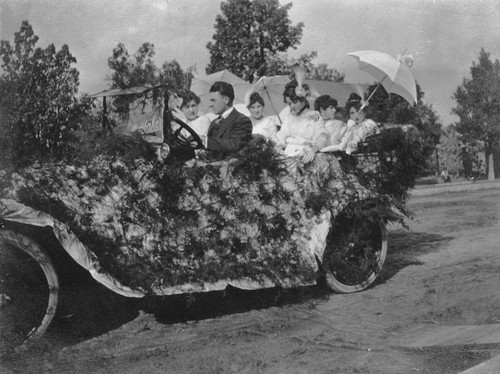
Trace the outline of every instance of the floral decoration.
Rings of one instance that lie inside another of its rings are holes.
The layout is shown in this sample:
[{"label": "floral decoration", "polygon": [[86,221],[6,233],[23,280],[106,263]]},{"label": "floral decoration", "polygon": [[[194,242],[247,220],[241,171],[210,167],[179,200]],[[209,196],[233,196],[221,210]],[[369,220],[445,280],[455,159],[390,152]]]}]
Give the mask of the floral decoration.
[{"label": "floral decoration", "polygon": [[335,157],[318,153],[313,163],[305,165],[296,160],[284,158],[275,152],[271,143],[251,144],[235,158],[211,163],[193,160],[185,164],[176,162],[162,163],[150,155],[146,158],[106,152],[86,161],[33,166],[19,171],[3,172],[0,176],[0,190],[3,196],[50,215],[67,226],[92,253],[99,268],[130,288],[153,292],[183,285],[194,291],[208,290],[207,285],[229,283],[239,280],[247,280],[262,285],[274,284],[287,286],[313,283],[317,276],[318,265],[316,259],[324,249],[314,239],[315,228],[330,221],[349,204],[376,199],[381,212],[392,204],[390,197],[374,194],[360,184],[356,175],[344,172]]}]

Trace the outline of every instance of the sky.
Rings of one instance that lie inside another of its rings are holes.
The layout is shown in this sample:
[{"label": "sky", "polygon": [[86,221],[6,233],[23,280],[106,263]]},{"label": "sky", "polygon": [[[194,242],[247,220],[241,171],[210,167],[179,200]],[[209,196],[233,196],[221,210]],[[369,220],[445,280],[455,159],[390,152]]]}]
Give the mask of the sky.
[{"label": "sky", "polygon": [[[465,77],[470,79],[470,67],[477,61],[481,47],[490,53],[493,60],[500,59],[500,1],[486,0],[280,0],[280,4],[293,3],[288,16],[293,24],[304,22],[303,36],[297,49],[287,51],[290,58],[317,50],[318,56],[313,63],[325,63],[346,75],[345,82],[373,83],[373,78],[358,69],[358,63],[346,53],[362,50],[374,50],[396,55],[404,53],[412,55],[414,60],[411,72],[425,94],[424,101],[432,105],[445,126],[459,119],[450,112],[456,104],[452,96]],[[205,44],[213,39],[215,16],[220,13],[221,0],[0,0],[0,39],[13,42],[23,20],[28,20],[39,39],[38,46],[44,48],[53,43],[58,50],[66,43],[77,62],[76,67],[80,73],[80,92],[95,93],[109,87],[106,78],[111,72],[107,65],[107,60],[118,43],[123,43],[132,55],[144,42],[154,43],[156,52],[155,63],[160,67],[164,61],[177,60],[184,69],[194,65],[198,73],[203,74],[210,58]]]}]

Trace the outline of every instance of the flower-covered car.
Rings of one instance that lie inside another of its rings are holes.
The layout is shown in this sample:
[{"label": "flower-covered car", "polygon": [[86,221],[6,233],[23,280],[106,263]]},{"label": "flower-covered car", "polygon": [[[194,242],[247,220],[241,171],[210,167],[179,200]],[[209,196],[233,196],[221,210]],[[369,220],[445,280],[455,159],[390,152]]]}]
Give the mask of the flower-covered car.
[{"label": "flower-covered car", "polygon": [[[308,164],[279,155],[269,141],[253,141],[235,156],[213,162],[190,158],[200,143],[184,137],[179,129],[184,128],[193,135],[188,126],[171,116],[168,107],[163,114],[164,136],[168,157],[159,157],[158,150],[140,136],[121,136],[117,138],[121,145],[118,150],[107,149],[90,159],[35,165],[19,170],[3,171],[0,176],[0,218],[3,224],[0,234],[0,248],[18,248],[35,258],[45,273],[49,288],[48,307],[31,332],[31,336],[40,336],[48,326],[56,311],[58,283],[57,272],[43,243],[38,243],[26,233],[25,227],[49,227],[60,245],[57,250],[64,253],[90,273],[94,279],[116,293],[130,297],[139,297],[223,290],[229,285],[246,290],[278,286],[291,287],[314,284],[321,277],[333,291],[346,293],[363,290],[374,282],[380,272],[387,253],[386,222],[402,219],[396,206],[400,208],[408,188],[393,191],[395,163],[407,161],[397,157],[397,149],[384,153],[372,149],[356,156],[317,154],[313,162]],[[393,137],[399,141],[412,142],[410,132],[399,129],[383,130],[379,137]],[[0,291],[4,300],[17,297]],[[411,164],[398,168],[407,172]],[[1,313],[10,306],[6,301]]]}]

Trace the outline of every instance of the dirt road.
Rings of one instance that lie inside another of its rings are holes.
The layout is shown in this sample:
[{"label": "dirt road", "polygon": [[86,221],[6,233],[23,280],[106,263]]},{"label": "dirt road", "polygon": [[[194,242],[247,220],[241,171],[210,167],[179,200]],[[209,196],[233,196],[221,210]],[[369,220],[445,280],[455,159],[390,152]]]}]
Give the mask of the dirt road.
[{"label": "dirt road", "polygon": [[[96,373],[426,373],[457,373],[500,353],[500,340],[481,343],[466,341],[460,333],[448,342],[439,342],[455,325],[458,332],[481,327],[494,329],[500,327],[500,258],[499,254],[500,210],[500,190],[487,190],[475,192],[446,194],[414,198],[409,204],[416,216],[409,231],[397,226],[390,227],[388,258],[380,278],[373,287],[360,293],[344,295],[330,293],[320,286],[299,288],[282,292],[278,290],[244,291],[231,289],[210,294],[154,299],[137,317],[131,312],[123,318],[130,321],[120,327],[89,340],[73,345],[82,335],[63,338],[62,315],[47,335],[46,344],[35,348],[26,354],[4,359],[2,364],[5,371],[61,373],[83,372]],[[106,323],[112,329],[118,317],[113,311],[110,316],[95,316],[99,322],[99,334]]]}]

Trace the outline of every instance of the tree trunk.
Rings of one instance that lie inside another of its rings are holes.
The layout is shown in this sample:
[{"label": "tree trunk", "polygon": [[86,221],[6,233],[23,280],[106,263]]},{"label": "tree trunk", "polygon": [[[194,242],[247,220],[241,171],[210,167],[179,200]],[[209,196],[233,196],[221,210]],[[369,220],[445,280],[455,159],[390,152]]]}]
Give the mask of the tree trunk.
[{"label": "tree trunk", "polygon": [[495,180],[494,160],[493,153],[494,152],[489,152],[487,155],[488,161],[488,171],[487,169],[488,180]]},{"label": "tree trunk", "polygon": [[488,142],[485,142],[485,146],[484,150],[485,154],[485,160],[486,166],[485,164],[486,169],[485,172],[488,180],[494,180],[495,178],[494,163],[494,145]]},{"label": "tree trunk", "polygon": [[441,172],[441,169],[440,164],[438,147],[435,148],[436,165],[436,176],[439,176]]}]

